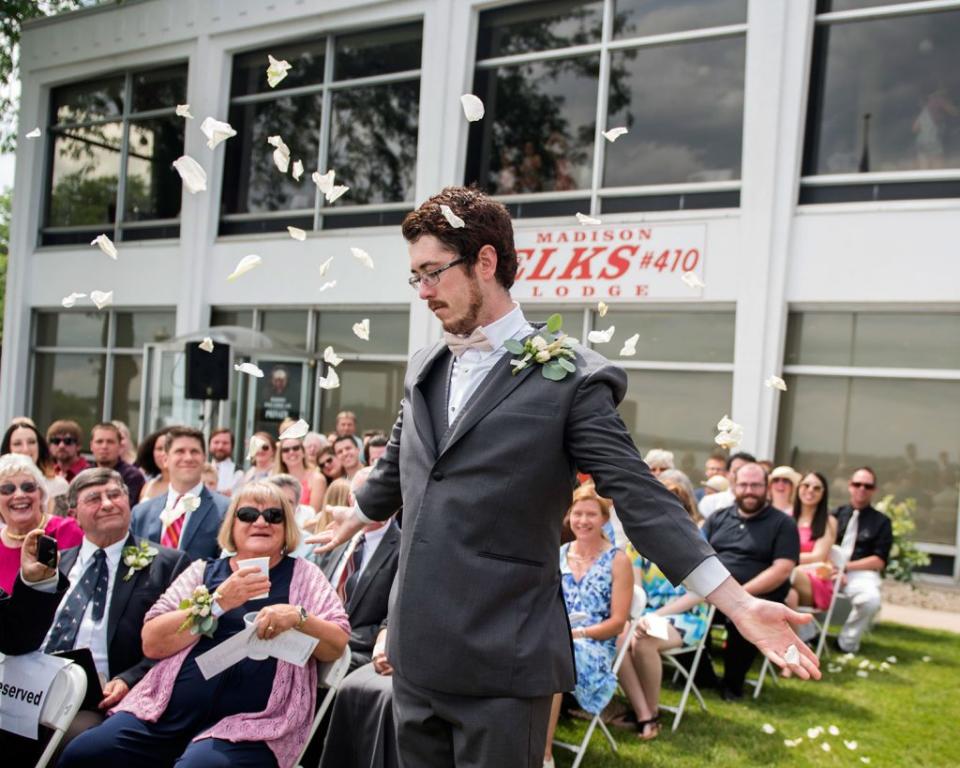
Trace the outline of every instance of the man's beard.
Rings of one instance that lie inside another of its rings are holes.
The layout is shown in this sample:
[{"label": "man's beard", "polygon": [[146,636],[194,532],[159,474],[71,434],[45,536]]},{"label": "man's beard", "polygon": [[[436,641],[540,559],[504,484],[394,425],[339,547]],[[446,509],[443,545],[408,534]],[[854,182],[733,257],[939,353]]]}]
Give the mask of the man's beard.
[{"label": "man's beard", "polygon": [[227,451],[213,451],[212,454],[215,461],[221,462],[231,457],[231,452]]},{"label": "man's beard", "polygon": [[[479,325],[479,317],[483,304],[482,296],[476,280],[469,281],[469,302],[465,313],[462,317],[448,320],[442,324],[444,331],[458,335],[470,335]],[[442,302],[429,307],[432,309],[447,305]]]},{"label": "man's beard", "polygon": [[737,507],[742,511],[750,514],[760,511],[766,504],[766,498],[749,494],[736,497]]}]

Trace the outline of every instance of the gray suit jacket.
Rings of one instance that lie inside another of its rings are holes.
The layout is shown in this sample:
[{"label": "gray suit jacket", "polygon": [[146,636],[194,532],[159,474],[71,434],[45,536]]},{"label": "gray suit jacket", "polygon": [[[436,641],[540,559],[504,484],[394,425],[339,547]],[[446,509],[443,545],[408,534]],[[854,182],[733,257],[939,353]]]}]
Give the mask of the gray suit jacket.
[{"label": "gray suit jacket", "polygon": [[[199,507],[190,514],[177,548],[188,554],[190,561],[203,558],[218,558],[221,552],[217,537],[222,520],[230,502],[228,498],[217,493],[212,493],[205,487],[201,490]],[[162,534],[160,516],[166,504],[167,494],[162,495],[137,504],[132,511],[130,531],[137,536],[159,543]]]},{"label": "gray suit jacket", "polygon": [[675,584],[713,553],[675,497],[647,470],[617,410],[628,383],[625,372],[591,350],[577,346],[576,371],[559,382],[545,380],[536,364],[512,376],[509,353],[497,363],[450,429],[435,439],[424,384],[434,362],[445,366],[450,356],[440,343],[415,353],[407,369],[404,398],[385,453],[356,497],[361,509],[370,519],[385,519],[403,504],[404,514],[395,599],[390,608],[389,657],[397,672],[415,685],[457,695],[531,697],[572,689],[575,681],[570,630],[561,590],[558,559],[562,518],[570,504],[576,469],[591,474],[601,494],[612,498],[628,536],[642,554],[659,565]]}]

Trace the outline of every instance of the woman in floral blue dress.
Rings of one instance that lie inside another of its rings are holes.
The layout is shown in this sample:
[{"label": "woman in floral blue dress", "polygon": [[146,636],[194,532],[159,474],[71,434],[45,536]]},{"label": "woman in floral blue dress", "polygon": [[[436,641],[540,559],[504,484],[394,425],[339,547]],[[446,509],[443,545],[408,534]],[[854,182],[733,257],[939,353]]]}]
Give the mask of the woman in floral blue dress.
[{"label": "woman in floral blue dress", "polygon": [[[616,653],[616,640],[628,619],[633,591],[633,577],[629,557],[611,543],[602,529],[610,516],[610,502],[598,495],[592,483],[576,488],[568,515],[569,526],[576,539],[560,548],[560,565],[563,593],[571,623],[576,671],[575,695],[582,708],[593,714],[599,714],[610,700],[618,685],[612,669]],[[545,751],[544,766],[552,766],[552,742],[559,714],[562,696],[558,693],[554,698]]]}]

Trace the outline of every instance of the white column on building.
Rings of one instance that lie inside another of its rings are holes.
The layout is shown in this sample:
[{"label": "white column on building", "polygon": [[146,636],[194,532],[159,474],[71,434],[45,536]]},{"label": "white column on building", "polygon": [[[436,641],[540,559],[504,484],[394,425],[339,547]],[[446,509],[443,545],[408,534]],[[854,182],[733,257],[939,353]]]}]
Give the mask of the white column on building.
[{"label": "white column on building", "polygon": [[790,234],[796,203],[802,153],[809,60],[813,29],[814,0],[750,0],[746,54],[741,208],[742,252],[739,259],[732,417],[745,427],[744,448],[763,458],[773,457],[779,392],[763,386],[766,378],[781,372],[786,319],[785,280],[789,255]]}]

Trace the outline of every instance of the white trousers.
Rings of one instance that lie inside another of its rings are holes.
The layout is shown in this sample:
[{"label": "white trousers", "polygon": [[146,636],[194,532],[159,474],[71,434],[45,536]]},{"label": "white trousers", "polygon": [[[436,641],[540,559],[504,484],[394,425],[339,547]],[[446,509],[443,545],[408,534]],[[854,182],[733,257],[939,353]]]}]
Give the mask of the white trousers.
[{"label": "white trousers", "polygon": [[855,652],[859,650],[862,635],[870,626],[881,606],[880,584],[882,579],[877,571],[853,571],[847,573],[847,583],[843,591],[852,602],[852,609],[839,635],[838,644],[845,652]]}]

